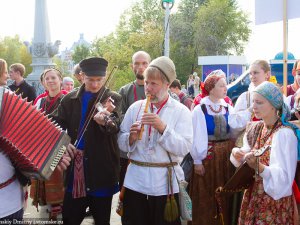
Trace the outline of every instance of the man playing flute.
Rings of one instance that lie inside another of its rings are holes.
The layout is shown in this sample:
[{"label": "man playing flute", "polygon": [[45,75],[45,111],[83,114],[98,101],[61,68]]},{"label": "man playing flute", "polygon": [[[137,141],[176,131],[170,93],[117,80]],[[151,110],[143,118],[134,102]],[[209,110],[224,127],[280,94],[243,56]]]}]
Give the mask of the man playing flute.
[{"label": "man playing flute", "polygon": [[[145,224],[146,225],[181,225],[179,215],[172,218],[165,216],[165,212],[169,212],[171,207],[169,203],[174,204],[174,197],[178,206],[178,194],[179,190],[176,175],[179,181],[184,179],[183,171],[178,163],[181,157],[185,156],[190,151],[192,144],[192,120],[190,111],[183,105],[169,96],[168,91],[169,86],[176,77],[175,66],[172,60],[167,57],[163,56],[152,61],[144,72],[145,78],[145,94],[150,96],[150,101],[148,112],[145,108],[147,100],[141,100],[134,103],[130,106],[126,113],[120,128],[118,143],[121,150],[128,153],[130,161],[125,178],[124,185],[126,189],[124,195],[124,215],[128,220],[128,224],[135,225]],[[140,140],[139,137],[141,130],[141,126],[145,127]]]}]

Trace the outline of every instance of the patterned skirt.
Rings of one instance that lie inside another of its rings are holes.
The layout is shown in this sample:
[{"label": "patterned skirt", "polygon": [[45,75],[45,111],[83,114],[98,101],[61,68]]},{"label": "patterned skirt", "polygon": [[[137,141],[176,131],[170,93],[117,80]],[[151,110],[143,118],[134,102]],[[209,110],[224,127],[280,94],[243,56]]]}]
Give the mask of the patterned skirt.
[{"label": "patterned skirt", "polygon": [[51,205],[56,204],[60,204],[63,202],[64,196],[64,192],[63,175],[61,171],[57,170],[55,170],[48,181],[43,181],[34,179],[32,180],[32,184],[30,190],[30,196],[33,200],[33,205],[38,206],[36,205],[41,205],[41,206],[49,204]]},{"label": "patterned skirt", "polygon": [[294,218],[295,206],[293,196],[284,197],[278,200],[275,200],[267,194],[265,192],[263,186],[263,182],[262,178],[258,178],[250,188],[246,190],[244,195],[241,208],[239,221],[239,225],[267,225],[271,224],[276,225],[294,225]]},{"label": "patterned skirt", "polygon": [[[203,162],[205,170],[204,176],[197,175],[193,172],[190,189],[190,195],[192,199],[193,209],[192,215],[194,220],[188,224],[190,225],[222,225],[221,219],[218,215],[217,207],[218,208],[215,196],[215,191],[218,187],[223,186],[230,178],[234,173],[235,169],[230,161],[230,157],[231,151],[234,146],[234,142],[227,140],[229,141],[217,142],[213,142],[213,146],[209,152],[208,156]],[[226,225],[230,224],[231,204],[231,197],[224,196],[222,199],[222,205],[224,224]]]}]

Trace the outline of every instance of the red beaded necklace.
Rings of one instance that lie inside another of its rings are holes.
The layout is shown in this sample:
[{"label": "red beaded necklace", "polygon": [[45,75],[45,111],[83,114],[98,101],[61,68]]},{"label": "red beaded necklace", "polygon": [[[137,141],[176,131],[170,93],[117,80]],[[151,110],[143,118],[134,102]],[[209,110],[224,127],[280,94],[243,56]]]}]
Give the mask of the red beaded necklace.
[{"label": "red beaded necklace", "polygon": [[208,105],[211,111],[215,113],[220,113],[222,109],[222,105],[220,105],[218,110],[214,110],[211,105]]}]

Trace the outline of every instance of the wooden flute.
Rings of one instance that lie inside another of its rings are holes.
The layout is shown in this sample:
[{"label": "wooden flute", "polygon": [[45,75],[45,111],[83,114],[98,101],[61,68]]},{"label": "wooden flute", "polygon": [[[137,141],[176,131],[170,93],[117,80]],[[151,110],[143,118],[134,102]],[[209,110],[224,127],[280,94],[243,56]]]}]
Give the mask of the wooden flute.
[{"label": "wooden flute", "polygon": [[[150,104],[151,95],[147,95],[146,105],[145,106],[144,113],[148,113],[149,104]],[[143,125],[142,123],[141,128],[138,139],[139,140],[143,139],[142,138],[142,137],[144,130],[144,123]]]}]

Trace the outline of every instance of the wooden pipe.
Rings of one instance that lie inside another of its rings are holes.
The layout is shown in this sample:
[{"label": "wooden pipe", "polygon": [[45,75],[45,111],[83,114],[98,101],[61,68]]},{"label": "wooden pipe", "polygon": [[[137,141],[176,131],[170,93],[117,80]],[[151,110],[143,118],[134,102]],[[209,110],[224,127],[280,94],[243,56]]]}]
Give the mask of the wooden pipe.
[{"label": "wooden pipe", "polygon": [[[148,113],[149,104],[150,104],[151,95],[147,95],[146,105],[145,106],[144,113]],[[143,139],[142,138],[142,137],[144,130],[144,123],[143,125],[142,123],[141,128],[138,139],[139,140]]]}]

